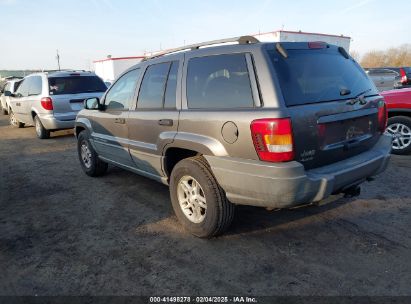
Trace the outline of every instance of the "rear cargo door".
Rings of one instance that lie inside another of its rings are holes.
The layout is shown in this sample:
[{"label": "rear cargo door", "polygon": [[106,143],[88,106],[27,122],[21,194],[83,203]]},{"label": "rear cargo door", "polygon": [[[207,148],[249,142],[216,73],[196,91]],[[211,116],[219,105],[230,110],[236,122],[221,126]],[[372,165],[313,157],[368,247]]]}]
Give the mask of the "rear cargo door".
[{"label": "rear cargo door", "polygon": [[106,90],[105,84],[97,76],[78,76],[76,73],[71,76],[59,77],[49,77],[49,94],[53,101],[53,109],[55,117],[60,120],[73,120],[76,118],[77,112],[84,108],[84,100],[88,98],[96,97],[100,98]]},{"label": "rear cargo door", "polygon": [[381,135],[379,128],[379,113],[382,100],[373,84],[359,65],[344,52],[336,47],[323,44],[317,44],[312,49],[309,43],[301,43],[287,49],[287,44],[284,44],[287,56],[282,55],[276,50],[269,52],[278,78],[285,104],[291,116],[296,160],[304,164],[306,169],[314,168],[336,162],[353,156],[368,150],[376,143]]}]

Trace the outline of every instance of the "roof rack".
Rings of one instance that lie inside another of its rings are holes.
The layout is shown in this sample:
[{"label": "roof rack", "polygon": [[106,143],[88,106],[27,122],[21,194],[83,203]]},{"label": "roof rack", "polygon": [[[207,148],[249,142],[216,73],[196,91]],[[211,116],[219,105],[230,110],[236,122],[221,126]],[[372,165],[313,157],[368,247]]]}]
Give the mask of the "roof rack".
[{"label": "roof rack", "polygon": [[252,36],[241,36],[239,37],[229,38],[217,40],[210,41],[194,44],[184,46],[163,51],[150,56],[145,57],[143,60],[144,61],[155,58],[160,57],[167,54],[173,53],[190,49],[193,50],[199,49],[201,47],[214,45],[218,44],[231,43],[236,42],[239,44],[249,44],[261,42],[259,40]]}]

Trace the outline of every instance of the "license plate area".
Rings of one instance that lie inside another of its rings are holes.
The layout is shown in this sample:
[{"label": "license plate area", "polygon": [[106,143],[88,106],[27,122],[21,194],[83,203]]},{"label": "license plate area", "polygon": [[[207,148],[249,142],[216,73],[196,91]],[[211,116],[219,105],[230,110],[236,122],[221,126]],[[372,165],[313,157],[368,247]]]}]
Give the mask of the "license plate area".
[{"label": "license plate area", "polygon": [[321,150],[327,150],[339,148],[366,140],[372,137],[377,130],[377,124],[374,117],[376,115],[370,115],[361,117],[354,118],[321,124],[319,124],[319,130],[321,141]]},{"label": "license plate area", "polygon": [[70,100],[70,105],[72,110],[77,111],[78,111],[84,108],[84,99],[72,99],[74,100]]}]

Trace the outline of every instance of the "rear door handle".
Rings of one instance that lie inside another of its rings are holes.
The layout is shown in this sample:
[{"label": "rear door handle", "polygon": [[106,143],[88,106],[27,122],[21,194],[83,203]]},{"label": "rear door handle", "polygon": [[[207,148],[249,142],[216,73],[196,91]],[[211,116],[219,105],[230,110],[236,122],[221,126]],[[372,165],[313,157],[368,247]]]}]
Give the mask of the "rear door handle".
[{"label": "rear door handle", "polygon": [[173,120],[171,119],[160,119],[158,122],[159,125],[164,126],[173,126]]},{"label": "rear door handle", "polygon": [[126,120],[123,118],[115,118],[114,122],[118,124],[125,124]]}]

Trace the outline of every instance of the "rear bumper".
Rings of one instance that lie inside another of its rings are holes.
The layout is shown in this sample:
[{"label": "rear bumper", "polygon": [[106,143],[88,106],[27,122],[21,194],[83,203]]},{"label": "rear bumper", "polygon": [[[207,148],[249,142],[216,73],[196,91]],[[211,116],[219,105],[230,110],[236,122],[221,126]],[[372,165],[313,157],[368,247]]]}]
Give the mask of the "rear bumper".
[{"label": "rear bumper", "polygon": [[248,205],[273,208],[287,208],[305,204],[320,202],[333,194],[339,193],[346,187],[364,182],[367,178],[372,177],[384,171],[388,165],[391,149],[391,137],[383,135],[376,145],[370,150],[348,159],[323,167],[305,171],[303,165],[297,162],[281,163],[272,164],[259,161],[210,156],[206,157],[218,182],[225,191],[228,199],[235,204]]},{"label": "rear bumper", "polygon": [[48,130],[57,130],[70,129],[74,128],[75,122],[75,120],[59,120],[52,114],[39,114],[39,117],[44,127]]}]

